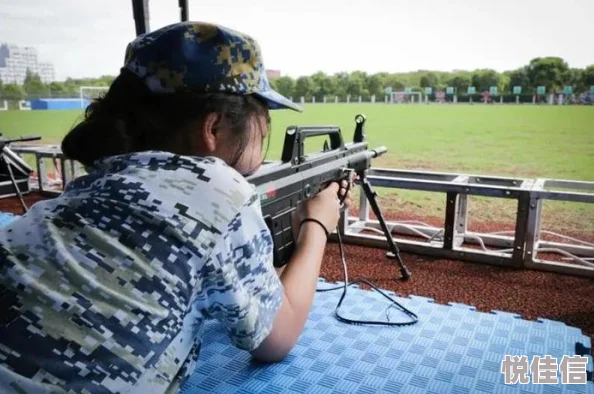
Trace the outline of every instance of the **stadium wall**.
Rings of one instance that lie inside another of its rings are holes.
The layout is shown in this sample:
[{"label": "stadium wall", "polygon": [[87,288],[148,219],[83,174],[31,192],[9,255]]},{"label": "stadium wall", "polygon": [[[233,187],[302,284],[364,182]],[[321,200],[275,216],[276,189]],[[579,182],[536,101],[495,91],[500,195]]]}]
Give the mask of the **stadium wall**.
[{"label": "stadium wall", "polygon": [[90,100],[86,99],[82,100],[82,106],[81,103],[81,99],[77,98],[66,98],[68,99],[60,98],[51,99],[41,99],[31,100],[31,110],[79,110],[86,107],[90,104]]}]

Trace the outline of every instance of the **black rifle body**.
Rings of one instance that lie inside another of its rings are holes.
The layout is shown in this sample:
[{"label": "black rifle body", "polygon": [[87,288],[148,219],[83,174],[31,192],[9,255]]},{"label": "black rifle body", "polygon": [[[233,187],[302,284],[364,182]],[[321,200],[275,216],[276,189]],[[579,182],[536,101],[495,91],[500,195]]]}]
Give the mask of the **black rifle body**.
[{"label": "black rifle body", "polygon": [[[347,179],[351,171],[361,174],[370,167],[372,159],[386,152],[385,146],[370,150],[362,132],[364,118],[358,120],[353,143],[343,144],[340,128],[327,126],[315,127],[289,127],[286,134],[282,160],[263,164],[259,170],[247,178],[258,189],[263,216],[274,240],[274,267],[281,267],[288,263],[295,246],[291,217],[298,205],[314,196],[332,182]],[[321,152],[306,156],[303,153],[303,140],[308,136],[329,135],[332,146]]]}]

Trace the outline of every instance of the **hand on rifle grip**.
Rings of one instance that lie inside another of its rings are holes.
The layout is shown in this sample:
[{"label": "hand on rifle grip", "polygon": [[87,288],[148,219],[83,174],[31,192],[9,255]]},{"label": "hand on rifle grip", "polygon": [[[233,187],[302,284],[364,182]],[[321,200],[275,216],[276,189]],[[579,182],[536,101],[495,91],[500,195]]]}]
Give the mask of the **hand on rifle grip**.
[{"label": "hand on rifle grip", "polygon": [[341,203],[341,209],[351,207],[352,201],[350,197],[350,193],[355,182],[359,177],[354,171],[350,169],[346,169],[345,172],[349,172],[347,178],[341,181],[340,188],[338,195]]},{"label": "hand on rifle grip", "polygon": [[[292,227],[295,240],[298,240],[301,229],[300,225],[303,219],[310,218],[320,221],[329,232],[334,231],[338,224],[340,217],[341,202],[339,198],[340,186],[339,182],[332,182],[324,189],[308,200],[299,205],[292,214]],[[348,192],[345,197],[348,199]]]}]

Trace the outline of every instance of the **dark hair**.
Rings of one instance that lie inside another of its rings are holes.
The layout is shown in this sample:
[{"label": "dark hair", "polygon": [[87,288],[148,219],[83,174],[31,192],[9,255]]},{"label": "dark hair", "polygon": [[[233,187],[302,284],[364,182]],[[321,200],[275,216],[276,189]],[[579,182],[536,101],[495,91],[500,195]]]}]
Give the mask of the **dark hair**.
[{"label": "dark hair", "polygon": [[266,107],[258,98],[250,95],[240,95],[220,93],[195,93],[191,92],[154,94],[134,75],[123,69],[121,74],[115,79],[104,96],[93,101],[86,109],[83,120],[68,132],[62,141],[61,148],[66,157],[78,161],[86,166],[91,166],[97,160],[109,156],[151,150],[162,150],[180,154],[193,155],[195,133],[188,127],[192,122],[201,121],[208,113],[219,112],[233,134],[238,137],[238,141],[234,161],[238,160],[249,137],[247,131],[253,115],[262,114],[268,117]]}]

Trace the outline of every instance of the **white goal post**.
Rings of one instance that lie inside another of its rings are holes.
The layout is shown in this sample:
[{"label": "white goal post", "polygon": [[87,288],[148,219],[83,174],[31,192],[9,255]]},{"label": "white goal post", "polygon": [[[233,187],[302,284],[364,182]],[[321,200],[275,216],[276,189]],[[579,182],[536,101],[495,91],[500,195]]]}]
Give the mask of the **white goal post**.
[{"label": "white goal post", "polygon": [[80,90],[80,103],[81,109],[85,109],[90,104],[92,100],[101,96],[108,91],[109,87],[107,86],[81,86],[79,90]]},{"label": "white goal post", "polygon": [[20,100],[18,104],[19,108],[19,110],[23,111],[27,111],[31,110],[31,105],[30,101],[24,100]]},{"label": "white goal post", "polygon": [[422,102],[422,92],[410,92],[400,91],[398,92],[392,92],[390,99],[391,99],[391,103],[416,103],[418,104]]},{"label": "white goal post", "polygon": [[0,111],[8,111],[8,101],[6,100],[0,100]]}]

